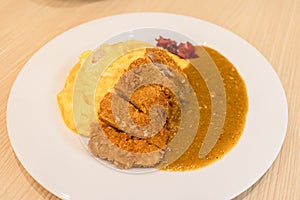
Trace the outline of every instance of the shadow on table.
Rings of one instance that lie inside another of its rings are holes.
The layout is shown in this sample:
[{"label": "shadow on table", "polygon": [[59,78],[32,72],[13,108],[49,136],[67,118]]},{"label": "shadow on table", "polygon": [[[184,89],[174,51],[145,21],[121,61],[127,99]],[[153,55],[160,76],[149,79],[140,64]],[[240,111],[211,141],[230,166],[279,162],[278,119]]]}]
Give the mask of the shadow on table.
[{"label": "shadow on table", "polygon": [[37,4],[42,4],[51,7],[74,7],[86,4],[97,2],[104,1],[108,1],[106,0],[30,0],[33,2]]}]

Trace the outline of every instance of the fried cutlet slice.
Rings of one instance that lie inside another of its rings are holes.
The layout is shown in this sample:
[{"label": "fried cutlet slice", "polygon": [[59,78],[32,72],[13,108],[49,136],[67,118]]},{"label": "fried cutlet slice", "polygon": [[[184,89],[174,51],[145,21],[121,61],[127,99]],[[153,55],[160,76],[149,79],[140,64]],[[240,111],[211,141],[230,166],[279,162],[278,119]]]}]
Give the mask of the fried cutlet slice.
[{"label": "fried cutlet slice", "polygon": [[146,51],[145,56],[154,64],[162,64],[167,66],[181,73],[182,73],[182,71],[175,61],[173,60],[171,56],[169,56],[166,50],[159,48],[146,48]]},{"label": "fried cutlet slice", "polygon": [[[169,131],[167,142],[171,140],[175,135],[177,131],[180,124],[180,119],[181,114],[180,105],[175,95],[167,88],[163,86],[151,84],[152,85],[147,85],[140,88],[132,94],[130,101],[135,103],[143,113],[146,113],[148,117],[150,109],[154,105],[159,105],[163,107],[166,113],[166,121],[164,129]],[[157,142],[154,142],[156,138],[148,138],[157,145]],[[163,146],[159,145],[161,147]]]},{"label": "fried cutlet slice", "polygon": [[[183,76],[186,80],[186,76],[185,74],[174,60],[168,53],[166,50],[159,48],[147,48],[144,57],[146,58],[139,58],[132,62],[128,68],[125,73],[115,86],[114,88],[117,94],[121,97],[128,101],[138,109],[143,111],[138,102],[131,98],[130,97],[132,88],[137,88],[144,83],[156,81],[161,82],[162,85],[167,85],[167,82],[173,82],[177,86],[188,83],[183,83]],[[179,99],[182,103],[185,99],[178,95]],[[181,88],[174,88],[173,86],[174,91],[178,91]],[[172,70],[178,72],[177,74],[172,72]],[[160,75],[158,79],[157,75],[158,71]]]},{"label": "fried cutlet slice", "polygon": [[115,94],[120,97],[119,100],[127,102],[128,108],[132,121],[138,125],[143,126],[148,125],[151,121],[149,114],[150,109],[153,105],[158,104],[164,108],[166,121],[163,127],[158,133],[153,136],[144,138],[132,136],[127,133],[115,122],[123,119],[114,118],[111,105],[112,97],[112,93],[108,92],[101,101],[98,116],[100,123],[94,126],[89,144],[91,151],[94,155],[112,162],[119,168],[129,168],[137,166],[144,167],[152,167],[159,163],[163,157],[164,153],[164,149],[176,134],[180,124],[181,115],[180,104],[178,100],[171,90],[161,85],[153,84],[144,85],[136,90],[135,90],[131,97],[127,89],[130,86],[134,86],[140,77],[140,73],[145,65],[161,64],[166,65],[179,72],[183,73],[173,59],[163,50],[156,48],[150,48],[146,50],[145,58],[139,58],[132,62],[126,71],[133,70],[130,76],[126,77],[121,84],[122,87],[115,87]]},{"label": "fried cutlet slice", "polygon": [[[116,122],[113,115],[111,101],[112,97],[112,93],[108,92],[104,97],[100,103],[100,107],[98,115],[98,119],[106,123],[116,129],[121,130],[123,130],[118,126],[118,122],[122,121],[117,116],[117,124]],[[118,101],[122,101],[122,103],[126,103],[128,106],[129,112],[134,122],[141,126],[145,126],[150,123],[150,117],[145,113],[141,112],[133,105],[124,99],[122,98],[118,98]],[[125,108],[123,111],[126,112]],[[140,120],[135,120],[138,119]]]},{"label": "fried cutlet slice", "polygon": [[[138,101],[136,102],[143,102],[142,108],[145,108],[145,113],[140,111],[133,106],[129,102],[128,104],[130,115],[133,122],[140,126],[144,126],[150,123],[149,111],[152,104],[159,104],[165,108],[166,112],[166,122],[164,126],[158,133],[151,137],[145,138],[137,138],[126,134],[130,137],[124,137],[124,141],[129,141],[127,146],[124,150],[143,153],[145,151],[134,147],[130,147],[130,145],[135,145],[135,143],[132,143],[128,140],[132,140],[147,141],[148,145],[153,145],[159,148],[164,148],[169,141],[174,137],[177,131],[180,121],[180,111],[178,103],[174,99],[174,97],[167,96],[166,97],[161,88],[163,86],[154,85],[146,86],[137,91],[132,97]],[[110,136],[113,135],[123,133],[125,132],[116,122],[113,115],[111,106],[111,102],[112,94],[108,92],[103,99],[100,104],[100,110],[98,115],[101,128],[103,123],[113,128],[116,132],[104,132],[111,141],[113,143],[120,147],[126,147],[118,144],[121,142],[114,137],[116,136]],[[160,98],[157,94],[156,98],[148,98],[151,99],[149,102],[146,98],[144,102],[142,97],[145,93],[148,94],[152,91],[152,94],[159,92]],[[119,123],[125,122],[120,119]],[[158,150],[152,148],[148,149],[149,150]],[[142,132],[141,135],[145,135]],[[172,104],[172,107],[169,105]]]},{"label": "fried cutlet slice", "polygon": [[[128,169],[134,167],[153,167],[161,161],[163,157],[163,150],[159,150],[148,153],[135,153],[128,151],[126,151],[116,145],[111,143],[111,142],[100,130],[99,124],[92,124],[91,127],[92,132],[91,135],[88,146],[92,154],[102,159],[105,159],[112,162],[116,167],[123,169]],[[109,126],[104,124],[103,123],[101,128],[106,132],[109,133],[115,132],[116,130]],[[122,140],[128,136],[122,137],[121,140]],[[139,147],[143,146],[140,142]],[[135,142],[132,139],[131,142]],[[152,148],[149,145],[148,148]],[[156,147],[151,146],[154,148]]]},{"label": "fried cutlet slice", "polygon": [[[162,159],[164,154],[164,149],[170,140],[173,138],[177,131],[178,127],[170,124],[177,124],[177,123],[168,118],[165,125],[158,133],[151,137],[147,138],[138,138],[130,135],[118,128],[118,126],[114,121],[110,106],[111,98],[111,94],[107,93],[100,104],[105,107],[100,108],[99,119],[99,124],[94,125],[91,137],[89,141],[89,147],[92,154],[100,158],[109,160],[115,164],[118,168],[147,167],[152,167],[159,163]],[[148,115],[136,109],[135,107],[128,103],[129,107],[131,107],[130,112],[132,119],[138,124],[142,124],[149,121],[150,123]],[[170,125],[174,129],[169,129]],[[101,128],[102,132],[99,131]]]}]

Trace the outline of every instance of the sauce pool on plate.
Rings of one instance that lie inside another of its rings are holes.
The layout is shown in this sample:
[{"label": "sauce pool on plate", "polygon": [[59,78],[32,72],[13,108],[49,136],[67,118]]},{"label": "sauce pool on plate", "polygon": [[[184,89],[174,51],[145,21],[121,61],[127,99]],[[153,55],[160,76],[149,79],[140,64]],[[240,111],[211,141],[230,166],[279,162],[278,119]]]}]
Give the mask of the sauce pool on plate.
[{"label": "sauce pool on plate", "polygon": [[246,120],[246,116],[248,111],[248,98],[245,83],[234,66],[230,61],[217,51],[211,48],[204,46],[204,48],[214,61],[219,71],[222,78],[226,94],[226,113],[224,125],[222,132],[216,144],[213,148],[212,151],[203,158],[199,158],[199,154],[200,148],[208,129],[211,118],[211,112],[210,95],[204,80],[199,73],[195,73],[196,69],[191,66],[186,68],[184,71],[186,73],[191,84],[195,90],[198,100],[201,115],[197,134],[192,144],[181,157],[171,164],[161,169],[161,170],[172,171],[182,171],[195,170],[206,166],[220,159],[235,146],[242,135]]}]

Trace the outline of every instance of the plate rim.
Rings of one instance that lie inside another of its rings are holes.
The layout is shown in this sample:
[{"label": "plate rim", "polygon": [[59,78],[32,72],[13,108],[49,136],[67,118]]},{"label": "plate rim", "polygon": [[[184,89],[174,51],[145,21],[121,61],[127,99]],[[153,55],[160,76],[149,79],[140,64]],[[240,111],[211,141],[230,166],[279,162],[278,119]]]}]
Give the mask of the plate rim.
[{"label": "plate rim", "polygon": [[[23,74],[26,67],[31,60],[34,59],[38,52],[46,46],[51,42],[65,34],[85,26],[89,24],[95,23],[101,20],[111,20],[112,18],[116,18],[131,15],[162,15],[170,17],[176,16],[179,17],[187,18],[199,21],[222,29],[227,32],[234,35],[240,39],[248,44],[258,52],[269,64],[272,67],[271,65],[258,50],[246,41],[239,36],[232,32],[220,26],[207,21],[189,16],[168,13],[154,12],[141,12],[137,13],[128,13],[109,16],[92,20],[76,26],[68,30],[61,33],[53,38],[34,53],[32,57],[28,60],[22,69],[19,73],[11,89],[8,100],[7,109],[7,115],[6,120],[9,139],[16,155],[18,159],[22,164],[22,165],[30,175],[46,189],[50,192],[59,197],[66,198],[62,196],[60,192],[53,192],[53,189],[47,187],[47,185],[32,173],[27,167],[23,159],[22,160],[21,152],[17,152],[16,149],[15,144],[12,139],[10,128],[13,125],[10,125],[10,119],[11,101],[12,95],[15,90],[15,86],[18,82],[19,77]],[[280,147],[276,153],[275,151],[276,156],[272,160],[266,170],[261,174],[260,174],[258,178],[248,185],[246,189],[236,194],[232,198],[238,195],[247,189],[263,176],[273,163],[277,158],[283,144],[286,135],[288,123],[288,110],[287,101],[283,86],[280,84],[282,89],[284,93],[284,102],[286,109],[286,120],[285,131]],[[279,78],[277,74],[273,68],[271,69],[275,74],[279,82],[281,83]]]}]

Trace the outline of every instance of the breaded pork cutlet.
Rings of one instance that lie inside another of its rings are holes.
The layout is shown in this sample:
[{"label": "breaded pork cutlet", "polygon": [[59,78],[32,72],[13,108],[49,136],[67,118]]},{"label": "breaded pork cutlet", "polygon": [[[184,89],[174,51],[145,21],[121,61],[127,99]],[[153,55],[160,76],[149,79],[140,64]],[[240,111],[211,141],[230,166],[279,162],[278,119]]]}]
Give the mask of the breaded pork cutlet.
[{"label": "breaded pork cutlet", "polygon": [[[112,93],[108,91],[101,101],[98,116],[99,124],[93,125],[92,134],[89,143],[89,148],[94,155],[112,162],[119,168],[146,167],[152,167],[159,163],[163,158],[166,145],[173,139],[177,132],[180,124],[180,104],[176,97],[171,90],[161,85],[153,84],[147,84],[137,89],[130,98],[124,91],[117,90],[116,94],[121,97],[122,101],[126,101],[128,106],[130,115],[133,122],[141,126],[145,126],[149,124],[151,120],[149,116],[149,109],[155,104],[161,105],[165,110],[166,122],[158,133],[150,137],[146,137],[144,138],[132,136],[126,132],[117,124],[123,119],[118,119],[119,122],[115,121],[112,111]],[[156,48],[150,48],[146,50],[145,58],[138,58],[130,64],[127,71],[147,64],[155,64],[157,63],[166,65],[177,71],[181,72],[179,67],[173,59],[163,50]],[[100,127],[104,134],[100,134]],[[128,80],[129,82],[134,80]]]}]

